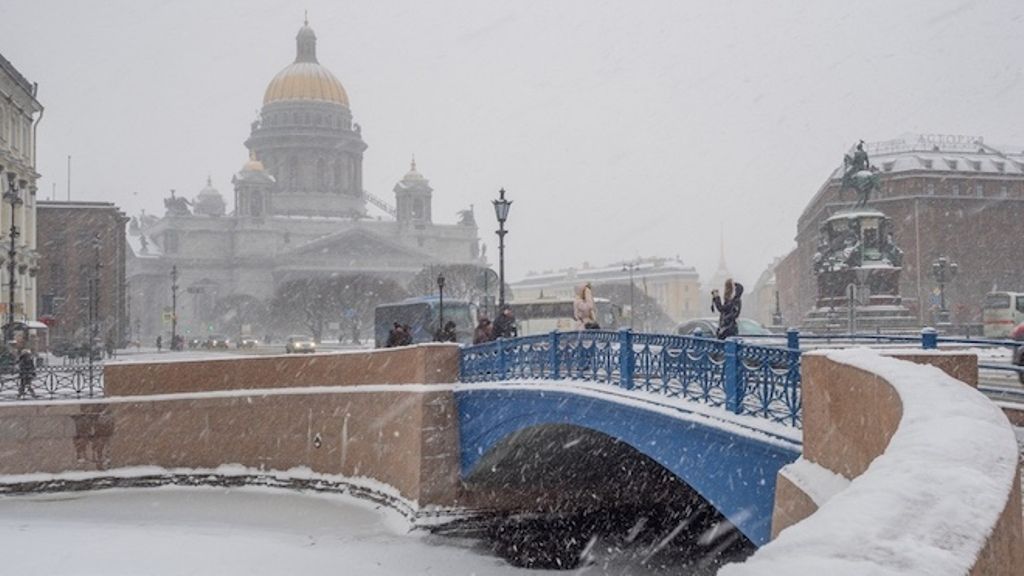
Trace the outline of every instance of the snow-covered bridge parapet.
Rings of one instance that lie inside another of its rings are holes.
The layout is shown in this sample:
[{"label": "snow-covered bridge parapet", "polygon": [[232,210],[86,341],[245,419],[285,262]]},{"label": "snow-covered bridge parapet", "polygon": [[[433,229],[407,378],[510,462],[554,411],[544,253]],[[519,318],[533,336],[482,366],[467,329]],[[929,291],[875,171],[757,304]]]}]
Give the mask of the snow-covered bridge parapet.
[{"label": "snow-covered bridge parapet", "polygon": [[[949,376],[959,362],[977,362],[972,355],[939,352],[895,358],[864,349],[808,353],[803,357],[804,457],[779,472],[772,529],[777,537],[744,564],[725,567],[720,573],[725,576],[783,573],[797,574],[1016,575],[1024,564],[1019,456],[1013,431],[1000,409],[973,388]],[[907,360],[939,366],[921,366]]]}]

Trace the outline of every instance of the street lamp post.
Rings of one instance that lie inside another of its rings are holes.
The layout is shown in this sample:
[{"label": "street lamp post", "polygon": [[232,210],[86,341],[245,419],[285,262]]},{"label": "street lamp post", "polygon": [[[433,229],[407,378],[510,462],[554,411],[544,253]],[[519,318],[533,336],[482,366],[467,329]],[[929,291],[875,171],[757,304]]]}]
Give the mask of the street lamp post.
[{"label": "street lamp post", "polygon": [[170,275],[172,283],[171,286],[172,298],[171,337],[170,348],[172,351],[176,349],[177,335],[177,321],[176,306],[178,286],[177,282],[178,278],[178,273],[177,266],[173,265]]},{"label": "street lamp post", "polygon": [[499,192],[499,199],[492,201],[494,207],[497,220],[499,224],[499,228],[496,232],[499,238],[499,306],[498,315],[505,308],[505,285],[504,262],[504,238],[507,233],[505,226],[509,211],[512,201],[505,199],[505,191],[502,187]]},{"label": "street lamp post", "polygon": [[17,281],[16,277],[17,269],[16,259],[17,255],[17,239],[20,234],[16,222],[16,207],[22,203],[19,192],[15,186],[15,176],[14,172],[8,172],[8,190],[3,196],[3,200],[11,205],[11,220],[9,232],[8,265],[8,305],[4,338],[7,345],[13,339],[14,321],[15,295]]},{"label": "street lamp post", "polygon": [[634,272],[639,269],[640,265],[637,263],[628,263],[623,265],[622,270],[629,273],[629,288],[630,310],[630,330],[634,329],[635,306],[634,291],[635,293],[634,284]]},{"label": "street lamp post", "polygon": [[932,276],[939,285],[940,307],[936,318],[938,324],[949,324],[950,321],[949,312],[946,305],[945,292],[945,285],[949,282],[957,275],[958,269],[958,264],[945,256],[941,256],[932,261]]},{"label": "street lamp post", "polygon": [[445,278],[443,274],[439,274],[436,280],[439,292],[439,314],[438,335],[442,335],[444,330],[444,296]]}]

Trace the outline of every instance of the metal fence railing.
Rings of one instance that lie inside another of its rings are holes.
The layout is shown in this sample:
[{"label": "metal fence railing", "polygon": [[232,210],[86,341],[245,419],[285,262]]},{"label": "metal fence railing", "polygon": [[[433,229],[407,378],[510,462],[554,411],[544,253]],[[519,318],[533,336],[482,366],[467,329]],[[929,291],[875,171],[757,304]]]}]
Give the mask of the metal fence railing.
[{"label": "metal fence railing", "polygon": [[77,399],[103,396],[103,365],[96,363],[83,363],[81,364],[45,365],[36,367],[33,373],[22,373],[16,365],[0,367],[0,401],[43,399],[47,400],[60,399]]},{"label": "metal fence railing", "polygon": [[638,390],[670,397],[677,397],[724,408],[734,413],[754,416],[796,427],[800,427],[800,350],[783,347],[756,346],[738,339],[718,340],[694,336],[638,333],[624,330],[618,332],[604,331],[561,332],[495,341],[462,349],[460,359],[460,380],[464,382],[495,382],[530,379],[591,381],[612,384],[628,390]]}]

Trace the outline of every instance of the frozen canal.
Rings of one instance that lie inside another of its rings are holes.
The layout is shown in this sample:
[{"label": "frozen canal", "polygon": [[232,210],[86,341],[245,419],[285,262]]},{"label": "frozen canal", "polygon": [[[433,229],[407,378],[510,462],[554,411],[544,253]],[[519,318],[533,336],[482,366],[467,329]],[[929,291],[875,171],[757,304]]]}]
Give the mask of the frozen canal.
[{"label": "frozen canal", "polygon": [[383,575],[437,574],[441,575],[628,574],[680,573],[678,565],[672,570],[643,566],[637,558],[600,559],[580,569],[563,572],[520,569],[510,566],[478,542],[434,536],[420,532],[409,534],[404,519],[394,512],[345,496],[304,494],[264,488],[170,488],[114,490],[0,498],[0,537],[4,552],[4,573],[21,575],[209,575],[265,575],[301,574],[305,576],[348,574]]}]

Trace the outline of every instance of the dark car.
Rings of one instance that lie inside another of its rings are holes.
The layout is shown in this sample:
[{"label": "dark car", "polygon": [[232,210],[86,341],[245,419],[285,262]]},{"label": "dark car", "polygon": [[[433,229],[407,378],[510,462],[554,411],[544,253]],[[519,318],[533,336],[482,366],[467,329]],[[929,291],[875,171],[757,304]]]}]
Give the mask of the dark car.
[{"label": "dark car", "polygon": [[223,335],[211,335],[206,339],[205,347],[209,349],[228,349],[230,345],[230,341],[229,338]]},{"label": "dark car", "polygon": [[[679,325],[677,329],[677,334],[684,335],[694,335],[699,330],[703,337],[713,338],[716,337],[718,326],[718,318],[703,318],[691,320]],[[772,332],[756,321],[746,318],[738,319],[739,336],[746,336],[770,335]]]},{"label": "dark car", "polygon": [[255,348],[258,344],[258,339],[253,336],[244,335],[239,337],[236,341],[237,348],[242,349],[250,349]]}]

